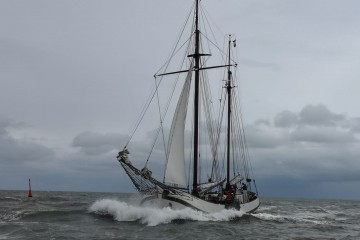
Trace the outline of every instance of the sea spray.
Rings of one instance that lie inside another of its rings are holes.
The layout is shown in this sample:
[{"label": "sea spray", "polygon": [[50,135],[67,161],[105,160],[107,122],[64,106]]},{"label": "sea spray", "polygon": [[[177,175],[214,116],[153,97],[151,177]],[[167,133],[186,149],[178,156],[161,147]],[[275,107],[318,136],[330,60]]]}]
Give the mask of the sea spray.
[{"label": "sea spray", "polygon": [[94,213],[101,215],[110,215],[117,221],[138,221],[143,224],[147,224],[149,226],[156,226],[156,225],[169,223],[174,220],[181,220],[204,221],[229,221],[241,217],[244,213],[240,211],[234,210],[224,210],[219,212],[213,213],[205,213],[201,212],[188,208],[186,208],[179,210],[172,209],[168,207],[164,208],[147,207],[130,205],[130,204],[118,200],[108,199],[101,199],[103,200],[98,200],[89,207],[89,212]]}]

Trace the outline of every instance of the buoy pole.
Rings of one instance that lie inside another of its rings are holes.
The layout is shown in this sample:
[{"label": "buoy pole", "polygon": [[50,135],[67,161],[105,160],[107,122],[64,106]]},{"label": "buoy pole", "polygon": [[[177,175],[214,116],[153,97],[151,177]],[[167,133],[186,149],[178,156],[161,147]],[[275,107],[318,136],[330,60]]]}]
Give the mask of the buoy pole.
[{"label": "buoy pole", "polygon": [[29,188],[28,197],[31,198],[32,196],[31,185],[31,181],[29,177]]}]

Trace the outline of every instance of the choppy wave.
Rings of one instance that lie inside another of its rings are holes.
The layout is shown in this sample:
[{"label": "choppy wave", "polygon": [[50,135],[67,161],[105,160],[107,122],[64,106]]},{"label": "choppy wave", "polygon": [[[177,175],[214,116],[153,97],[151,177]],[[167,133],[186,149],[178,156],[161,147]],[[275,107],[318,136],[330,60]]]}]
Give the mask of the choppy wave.
[{"label": "choppy wave", "polygon": [[189,209],[179,211],[169,208],[160,209],[152,207],[139,207],[137,197],[129,194],[58,192],[39,192],[31,199],[27,198],[27,191],[0,191],[0,239],[160,239],[226,239],[320,239],[360,239],[360,212],[360,201],[309,200],[299,199],[262,199],[262,204],[255,214],[245,214],[232,210],[225,210],[219,213],[207,214]]},{"label": "choppy wave", "polygon": [[89,208],[89,212],[101,215],[111,215],[115,221],[138,221],[143,224],[147,224],[149,226],[156,226],[156,225],[169,223],[175,220],[209,221],[230,221],[241,217],[245,213],[234,210],[224,210],[220,212],[214,213],[209,214],[201,212],[188,208],[180,210],[175,210],[168,207],[159,209],[159,208],[150,207],[134,206],[118,200],[107,199],[103,199],[95,202]]},{"label": "choppy wave", "polygon": [[320,224],[326,224],[329,222],[322,219],[317,219],[317,218],[301,216],[293,215],[294,216],[289,215],[285,216],[285,215],[272,214],[268,213],[255,213],[251,215],[262,220],[274,221],[283,222],[301,223],[301,222],[305,223]]},{"label": "choppy wave", "polygon": [[331,204],[326,201],[320,202],[312,202],[309,199],[307,205],[305,205],[299,201],[294,200],[293,206],[289,206],[287,201],[279,201],[275,203],[277,204],[268,203],[264,206],[261,206],[256,213],[250,214],[254,218],[264,221],[269,221],[277,223],[284,223],[297,224],[299,223],[315,225],[329,225],[338,224],[342,222],[347,222],[351,216],[343,211],[344,209],[339,208],[331,203]]},{"label": "choppy wave", "polygon": [[46,209],[42,210],[38,209],[36,210],[20,210],[10,211],[0,212],[0,221],[6,222],[22,220],[29,221],[41,219],[47,219],[49,220],[63,218],[67,216],[84,213],[84,211],[78,210],[79,211],[69,210],[64,210]]},{"label": "choppy wave", "polygon": [[5,222],[14,221],[20,219],[23,215],[24,214],[23,211],[5,211],[0,213],[0,222]]},{"label": "choppy wave", "polygon": [[23,200],[19,197],[8,197],[4,196],[6,197],[0,197],[0,202],[18,202]]}]

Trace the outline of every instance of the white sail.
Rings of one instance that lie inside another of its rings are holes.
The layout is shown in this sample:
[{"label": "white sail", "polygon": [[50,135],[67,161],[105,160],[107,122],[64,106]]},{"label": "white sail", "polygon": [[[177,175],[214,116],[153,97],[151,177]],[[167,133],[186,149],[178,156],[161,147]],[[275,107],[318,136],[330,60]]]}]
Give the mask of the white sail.
[{"label": "white sail", "polygon": [[190,87],[192,72],[192,63],[190,69],[187,75],[176,109],[172,122],[171,129],[168,142],[168,147],[167,162],[165,170],[165,183],[183,187],[187,187],[187,180],[185,167],[184,148],[184,133],[188,102]]}]

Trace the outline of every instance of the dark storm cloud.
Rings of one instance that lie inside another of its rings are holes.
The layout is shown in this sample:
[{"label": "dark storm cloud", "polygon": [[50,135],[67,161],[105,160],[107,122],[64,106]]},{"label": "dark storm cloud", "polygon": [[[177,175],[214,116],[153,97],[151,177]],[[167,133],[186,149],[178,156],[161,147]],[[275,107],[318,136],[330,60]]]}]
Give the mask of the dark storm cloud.
[{"label": "dark storm cloud", "polygon": [[47,160],[52,160],[54,156],[54,151],[51,149],[35,142],[30,139],[16,139],[10,135],[11,128],[24,128],[27,124],[13,121],[10,119],[0,116],[0,162],[9,165],[17,165],[22,164],[29,165],[33,163],[39,162],[43,162]]},{"label": "dark storm cloud", "polygon": [[303,108],[299,114],[299,118],[300,124],[316,126],[324,126],[335,125],[339,122],[345,119],[345,116],[341,114],[337,114],[333,113],[325,106],[320,104],[321,105],[308,105]]},{"label": "dark storm cloud", "polygon": [[[332,184],[344,186],[344,183],[349,182],[349,183],[360,182],[360,163],[358,160],[360,156],[360,143],[358,133],[356,129],[358,122],[358,118],[352,118],[342,114],[334,112],[324,105],[306,105],[299,112],[283,111],[276,115],[273,120],[273,124],[262,124],[259,121],[247,128],[248,139],[252,139],[249,143],[251,156],[253,160],[255,172],[264,182],[259,184],[264,187],[266,192],[267,181],[272,182],[280,186],[290,185],[284,189],[291,195],[298,196],[306,192],[304,187],[308,184],[312,184],[313,190],[318,189],[318,193],[314,192],[314,196],[320,197],[326,193],[319,190],[324,185],[329,186]],[[354,198],[359,196],[346,188],[338,190],[347,197]],[[299,187],[298,194],[290,189],[289,186],[301,185],[302,183],[303,187]],[[275,193],[281,195],[281,192]]]},{"label": "dark storm cloud", "polygon": [[0,115],[0,135],[4,134],[4,135],[8,133],[7,128],[20,128],[28,126],[23,122],[17,122],[11,119],[4,116]]},{"label": "dark storm cloud", "polygon": [[299,119],[299,117],[297,114],[290,111],[284,111],[276,115],[274,119],[274,123],[276,127],[289,127],[293,126],[298,123]]},{"label": "dark storm cloud", "polygon": [[340,143],[338,144],[346,143],[350,143],[356,141],[357,141],[353,133],[345,129],[339,129],[335,127],[308,127],[304,126],[306,127],[299,127],[290,133],[290,139],[294,141],[301,142],[307,142],[330,143]]},{"label": "dark storm cloud", "polygon": [[287,140],[287,136],[277,129],[270,125],[265,124],[261,124],[259,121],[252,125],[248,125],[245,130],[248,145],[252,148],[275,148],[280,146]]},{"label": "dark storm cloud", "polygon": [[276,115],[274,119],[274,126],[282,129],[285,138],[287,134],[286,139],[297,142],[306,142],[329,143],[346,143],[357,142],[356,134],[358,129],[359,123],[358,118],[350,118],[343,114],[334,113],[328,109],[325,105],[320,104],[318,105],[306,105],[301,111],[297,113],[289,111],[284,111]]},{"label": "dark storm cloud", "polygon": [[357,134],[360,133],[360,118],[353,118],[348,121],[348,122],[344,124],[344,127],[346,127],[350,128],[352,132],[357,133]]},{"label": "dark storm cloud", "polygon": [[75,147],[79,147],[81,151],[88,155],[97,155],[109,152],[110,151],[120,149],[125,143],[129,137],[125,135],[112,133],[103,134],[99,133],[89,132],[84,132],[77,135],[74,139],[72,145]]},{"label": "dark storm cloud", "polygon": [[299,113],[295,113],[290,111],[284,111],[276,115],[274,121],[275,126],[280,127],[290,127],[295,125],[299,125],[301,126],[305,125],[314,126],[326,126],[335,125],[340,122],[345,120],[346,117],[342,114],[336,114],[331,112],[326,106],[322,104],[316,105],[306,105]]}]

